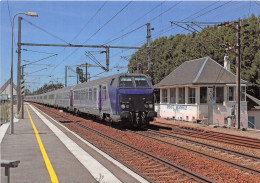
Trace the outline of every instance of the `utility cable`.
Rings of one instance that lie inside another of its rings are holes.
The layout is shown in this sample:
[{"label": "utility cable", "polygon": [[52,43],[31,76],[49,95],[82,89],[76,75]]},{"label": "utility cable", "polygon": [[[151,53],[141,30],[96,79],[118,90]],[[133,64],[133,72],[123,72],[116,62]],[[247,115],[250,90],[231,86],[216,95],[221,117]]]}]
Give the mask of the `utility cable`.
[{"label": "utility cable", "polygon": [[73,38],[70,42],[72,43],[81,33],[89,24],[97,15],[102,9],[105,5],[107,2],[106,0],[103,4],[96,12],[89,20],[82,28],[77,34],[77,35],[73,37]]},{"label": "utility cable", "polygon": [[22,49],[20,50],[26,51],[38,53],[49,54],[54,54],[58,55],[59,54],[46,52],[32,50],[26,49]]},{"label": "utility cable", "polygon": [[[104,24],[94,33],[85,41],[81,44],[84,44],[90,40],[92,38],[101,30],[115,18],[126,8],[133,2],[131,1],[129,2],[119,11]],[[74,54],[79,48],[76,48],[73,52],[64,59],[59,63],[57,65],[54,69],[56,68],[62,63]]]},{"label": "utility cable", "polygon": [[106,45],[112,42],[122,38],[128,35],[129,34],[130,34],[139,29],[147,25],[145,24],[139,27],[124,34],[119,37],[112,40],[106,43],[103,44]]},{"label": "utility cable", "polygon": [[173,5],[165,11],[161,13],[155,17],[148,21],[150,22],[156,19],[167,12],[170,11],[170,10],[178,5],[183,2],[183,1],[184,0],[180,1],[177,3]]},{"label": "utility cable", "polygon": [[[131,26],[144,17],[159,7],[167,1],[164,1],[162,2],[156,6],[148,12],[136,19],[130,24],[126,27],[122,29],[125,30]],[[117,33],[107,40],[106,39],[106,43],[108,40],[113,38],[119,34],[121,32],[119,32]]]},{"label": "utility cable", "polygon": [[25,21],[36,28],[40,30],[53,37],[69,45],[71,43],[69,43],[61,38],[55,35],[40,27],[27,20],[23,18],[24,22]]}]

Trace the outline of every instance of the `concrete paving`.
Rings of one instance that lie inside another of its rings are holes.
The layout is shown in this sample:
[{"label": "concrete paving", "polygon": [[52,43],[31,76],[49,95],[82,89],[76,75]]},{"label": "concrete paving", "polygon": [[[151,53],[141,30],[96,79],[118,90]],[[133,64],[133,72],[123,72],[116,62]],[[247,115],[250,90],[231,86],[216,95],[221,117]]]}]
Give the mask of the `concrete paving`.
[{"label": "concrete paving", "polygon": [[[6,128],[7,130],[1,142],[1,159],[5,159],[20,160],[19,167],[11,169],[11,183],[17,183],[54,182],[52,178],[53,176],[48,167],[45,158],[48,157],[51,164],[59,182],[71,183],[72,182],[91,182],[145,182],[145,180],[104,153],[100,152],[75,134],[56,122],[46,115],[32,107],[28,105],[27,106],[33,122],[34,123],[46,152],[46,156],[43,156],[42,150],[39,146],[39,140],[37,140],[35,133],[26,108],[24,109],[25,113],[25,118],[20,120],[14,124],[14,134],[10,135],[9,133],[9,129],[2,125],[0,128]],[[4,168],[1,168],[1,182],[4,182]]]}]

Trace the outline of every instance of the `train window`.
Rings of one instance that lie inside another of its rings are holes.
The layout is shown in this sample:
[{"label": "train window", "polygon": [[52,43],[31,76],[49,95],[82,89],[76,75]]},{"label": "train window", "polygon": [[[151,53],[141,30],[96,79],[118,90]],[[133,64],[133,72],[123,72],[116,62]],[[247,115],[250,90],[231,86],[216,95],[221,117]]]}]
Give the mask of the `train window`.
[{"label": "train window", "polygon": [[87,90],[84,90],[84,93],[83,100],[87,100],[88,96],[87,94],[88,94]]},{"label": "train window", "polygon": [[105,102],[106,98],[106,86],[103,86],[102,89],[102,98]]},{"label": "train window", "polygon": [[86,89],[86,98],[88,101],[89,93],[89,89]]},{"label": "train window", "polygon": [[133,85],[132,78],[130,77],[120,77],[120,80],[119,87],[133,87]]},{"label": "train window", "polygon": [[135,83],[137,88],[138,87],[149,87],[149,85],[146,78],[144,77],[134,77]]},{"label": "train window", "polygon": [[78,91],[75,91],[75,94],[74,99],[77,100],[78,100]]},{"label": "train window", "polygon": [[93,100],[96,101],[97,99],[97,88],[94,88],[94,96]]},{"label": "train window", "polygon": [[92,89],[90,87],[89,92],[89,100],[92,100]]}]

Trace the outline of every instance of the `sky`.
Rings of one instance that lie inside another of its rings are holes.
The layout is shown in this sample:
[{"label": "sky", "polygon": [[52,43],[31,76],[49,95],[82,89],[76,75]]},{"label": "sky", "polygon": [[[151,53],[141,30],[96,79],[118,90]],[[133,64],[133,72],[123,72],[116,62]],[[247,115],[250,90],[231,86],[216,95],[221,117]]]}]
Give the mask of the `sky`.
[{"label": "sky", "polygon": [[[185,34],[190,33],[179,27],[171,26],[170,21],[185,21],[218,22],[230,21],[247,18],[253,14],[260,16],[260,1],[254,1],[175,1],[43,1],[7,1],[5,0],[0,2],[1,14],[0,41],[1,39],[1,86],[10,78],[11,64],[11,54],[12,32],[11,21],[16,13],[23,12],[37,12],[40,17],[31,17],[24,15],[19,15],[23,17],[22,24],[22,43],[63,44],[105,45],[116,46],[140,47],[146,43],[147,28],[145,24],[150,23],[152,28],[155,28],[151,32],[152,40],[165,36],[175,35],[180,33]],[[95,64],[90,58],[86,56],[86,52],[89,52],[105,67],[105,54],[100,52],[106,50],[103,48],[75,48],[27,46],[22,46],[22,64],[29,64],[25,68],[25,73],[26,87],[32,91],[42,86],[46,83],[65,83],[65,66],[71,66],[72,70],[68,70],[68,86],[76,84],[75,70],[77,65],[86,63]],[[123,72],[127,72],[127,68],[115,68],[118,67],[126,67],[128,63],[127,59],[137,50],[135,49],[114,49],[110,48],[110,72],[104,72],[101,68],[93,67],[88,70],[92,79],[97,79],[94,76],[102,77]],[[17,62],[18,58],[16,53],[18,36],[18,17],[16,17],[14,24],[14,81],[16,84],[17,76]],[[30,63],[40,60],[37,64],[30,64]]]}]

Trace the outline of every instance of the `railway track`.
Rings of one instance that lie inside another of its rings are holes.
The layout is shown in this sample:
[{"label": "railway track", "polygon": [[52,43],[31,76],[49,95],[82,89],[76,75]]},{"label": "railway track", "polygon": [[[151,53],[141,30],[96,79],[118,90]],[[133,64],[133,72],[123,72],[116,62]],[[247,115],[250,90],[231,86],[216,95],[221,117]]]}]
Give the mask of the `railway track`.
[{"label": "railway track", "polygon": [[43,111],[52,116],[58,117],[57,119],[61,120],[61,122],[70,120],[71,123],[65,123],[65,125],[68,125],[73,128],[72,125],[85,129],[85,132],[79,135],[83,138],[88,141],[101,150],[105,152],[144,178],[150,182],[176,182],[174,181],[183,182],[215,182],[211,180],[198,174],[159,157],[135,147],[120,141],[103,133],[71,119],[65,116],[56,113],[50,110],[46,107],[39,106],[37,105],[38,108]]},{"label": "railway track", "polygon": [[156,122],[155,125],[158,124],[158,126],[163,125],[163,127],[167,126],[168,127],[172,127],[172,132],[176,134],[193,137],[195,138],[199,138],[207,140],[210,140],[218,142],[226,143],[234,145],[242,146],[250,148],[260,149],[260,140],[252,138],[229,134],[218,132],[211,131],[207,131],[200,129],[189,127],[181,127],[178,125],[174,125],[162,123],[160,122],[161,123]]},{"label": "railway track", "polygon": [[[249,160],[252,164],[256,164],[260,163],[260,157],[254,156],[231,150],[211,145],[191,140],[172,135],[172,134],[165,133],[152,130],[149,129],[148,131],[129,131],[132,133],[137,134],[143,137],[158,141],[165,144],[170,145],[196,153],[228,164],[231,166],[235,167],[246,172],[253,173],[259,175],[260,175],[260,170],[259,170],[245,166],[246,165],[236,163],[231,161],[211,155],[205,153],[200,150],[202,149],[194,150],[194,145],[195,145],[200,148],[207,148],[208,151],[214,151],[226,156],[229,156],[229,158],[242,160],[243,157],[245,164],[249,164]],[[173,140],[176,140],[180,142],[185,142],[185,144],[191,147],[192,147],[192,149],[187,147],[182,146],[172,142],[169,142]]]}]

